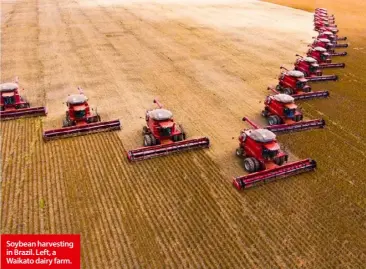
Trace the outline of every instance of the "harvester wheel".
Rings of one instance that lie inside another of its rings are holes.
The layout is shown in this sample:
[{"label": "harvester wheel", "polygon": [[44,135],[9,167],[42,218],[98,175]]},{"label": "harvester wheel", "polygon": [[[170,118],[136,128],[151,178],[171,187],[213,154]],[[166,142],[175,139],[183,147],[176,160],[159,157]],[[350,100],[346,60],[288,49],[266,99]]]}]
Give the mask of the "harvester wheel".
[{"label": "harvester wheel", "polygon": [[179,128],[181,132],[181,134],[179,136],[179,140],[177,141],[182,141],[186,139],[186,133],[182,125],[179,124]]},{"label": "harvester wheel", "polygon": [[255,159],[251,157],[244,159],[244,167],[247,172],[252,173],[256,171],[256,166]]},{"label": "harvester wheel", "polygon": [[151,138],[149,135],[144,135],[144,146],[151,146],[152,143]]},{"label": "harvester wheel", "polygon": [[68,120],[64,119],[63,122],[63,127],[69,127],[70,126],[70,122]]},{"label": "harvester wheel", "polygon": [[303,115],[296,115],[295,118],[295,122],[297,122],[301,121],[303,117],[301,116]]},{"label": "harvester wheel", "polygon": [[279,124],[279,120],[278,116],[274,115],[270,116],[269,116],[267,120],[269,125],[275,125]]},{"label": "harvester wheel", "polygon": [[155,137],[151,134],[150,133],[151,145],[156,145],[157,143],[157,141]]},{"label": "harvester wheel", "polygon": [[278,166],[282,166],[284,164],[285,160],[285,156],[284,156],[277,158],[274,160],[275,164],[280,165]]},{"label": "harvester wheel", "polygon": [[293,94],[293,90],[290,88],[287,88],[283,89],[283,91],[284,94],[292,95]]},{"label": "harvester wheel", "polygon": [[261,166],[260,162],[256,159],[254,157],[253,160],[255,167],[255,171],[253,172],[256,172],[260,170]]},{"label": "harvester wheel", "polygon": [[282,88],[279,84],[275,87],[276,91],[281,91],[282,89]]}]

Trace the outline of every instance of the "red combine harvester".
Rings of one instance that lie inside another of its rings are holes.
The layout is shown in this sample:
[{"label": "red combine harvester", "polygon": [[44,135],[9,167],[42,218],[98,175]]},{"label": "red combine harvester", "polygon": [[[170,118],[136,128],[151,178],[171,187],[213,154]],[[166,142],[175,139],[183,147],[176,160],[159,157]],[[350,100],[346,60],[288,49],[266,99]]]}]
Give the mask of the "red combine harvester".
[{"label": "red combine harvester", "polygon": [[319,64],[319,68],[321,69],[330,68],[343,68],[345,67],[345,63],[331,63],[332,61],[330,57],[330,54],[324,48],[320,47],[316,47],[314,48],[310,48],[307,53],[307,56],[311,57],[315,59],[316,59]]},{"label": "red combine harvester", "polygon": [[320,15],[327,16],[333,18],[335,18],[334,14],[329,15],[327,10],[325,9],[316,9],[314,13],[314,15]]},{"label": "red combine harvester", "polygon": [[323,31],[325,32],[320,32],[316,38],[317,39],[324,38],[330,40],[335,47],[336,48],[347,48],[348,46],[348,44],[338,44],[338,41],[346,40],[347,38],[345,37],[340,39],[340,38],[335,36],[332,32],[328,31]]},{"label": "red combine harvester", "polygon": [[[288,155],[281,150],[274,133],[266,129],[261,129],[252,123],[250,122],[254,129],[246,129],[242,131],[239,137],[239,147],[236,151],[236,155],[244,159],[244,169],[251,174],[234,178],[233,184],[238,190],[250,188],[258,183],[262,183],[274,179],[287,177],[301,173],[315,170],[316,166],[316,161],[311,159],[305,159],[300,161],[284,164],[284,163],[288,161]],[[244,117],[242,121],[247,121],[248,119]]]},{"label": "red combine harvester", "polygon": [[314,29],[315,31],[320,32],[329,31],[333,33],[334,34],[338,33],[339,31],[338,29],[333,27],[328,27],[325,26],[321,27],[317,28],[319,29]]},{"label": "red combine harvester", "polygon": [[314,26],[316,30],[320,29],[322,27],[331,27],[336,28],[337,26],[336,24],[330,23],[328,22],[330,21],[326,21],[319,19],[318,19],[314,21]]},{"label": "red combine harvester", "polygon": [[181,125],[174,122],[172,112],[166,109],[155,99],[154,102],[159,107],[156,109],[146,111],[146,126],[143,127],[143,141],[144,147],[129,151],[127,155],[129,161],[137,161],[182,151],[201,148],[208,148],[210,144],[209,138],[205,137],[197,138],[186,140],[186,133]]},{"label": "red combine harvester", "polygon": [[47,115],[47,111],[45,107],[30,107],[30,105],[19,93],[19,88],[18,83],[5,83],[0,85],[1,103],[0,120],[6,120],[15,119],[23,117],[28,117],[45,116]]},{"label": "red combine harvester", "polygon": [[[294,100],[305,99],[323,97],[329,97],[329,91],[320,91],[312,92],[311,87],[307,84],[308,80],[304,78],[304,73],[296,70],[292,70],[290,71],[286,71],[281,73],[279,77],[279,84],[274,88],[273,86],[269,86],[268,89],[274,91],[274,90],[278,92],[283,93],[290,95],[296,99]],[[281,70],[285,68],[281,66]]]},{"label": "red combine harvester", "polygon": [[334,81],[338,80],[338,76],[336,75],[323,75],[318,63],[314,58],[310,57],[303,57],[299,55],[295,55],[298,56],[298,57],[294,65],[294,69],[303,73],[304,73],[305,77],[309,82],[326,81]]},{"label": "red combine harvester", "polygon": [[314,24],[315,28],[318,28],[316,29],[323,27],[330,27],[337,28],[337,25],[334,23],[330,23],[329,20],[318,18],[319,19],[315,19]]},{"label": "red combine harvester", "polygon": [[322,119],[311,120],[307,121],[303,121],[303,115],[295,103],[295,99],[291,96],[286,94],[277,94],[275,95],[271,95],[267,97],[264,103],[265,107],[262,112],[262,116],[266,118],[269,126],[263,127],[275,133],[281,133],[307,130],[317,128],[324,128],[326,122]]},{"label": "red combine harvester", "polygon": [[295,63],[294,65],[294,69],[300,71],[304,73],[305,77],[308,81],[315,80],[319,77],[320,80],[327,78],[324,80],[337,80],[339,76],[335,75],[323,75],[323,73],[321,69],[320,70],[320,66],[317,61],[317,60],[311,57],[302,57],[301,55],[297,54],[295,55],[299,58],[297,58]]},{"label": "red combine harvester", "polygon": [[69,95],[67,99],[66,104],[68,108],[65,119],[63,120],[63,124],[62,128],[50,130],[45,131],[43,135],[44,140],[48,140],[88,134],[105,131],[119,130],[121,129],[121,125],[119,120],[101,122],[101,116],[96,112],[92,113],[88,103],[88,99],[83,93],[82,89],[78,88],[80,94]]},{"label": "red combine harvester", "polygon": [[346,56],[347,54],[347,52],[342,52],[338,53],[334,51],[335,47],[334,46],[331,42],[330,40],[326,39],[316,39],[311,45],[307,45],[312,48],[316,48],[320,47],[326,49],[326,51],[330,54],[328,55],[332,57],[335,56]]},{"label": "red combine harvester", "polygon": [[335,23],[335,19],[334,15],[330,15],[330,17],[328,14],[319,12],[318,13],[314,13],[314,21],[319,20],[327,21],[331,23]]},{"label": "red combine harvester", "polygon": [[334,16],[330,16],[320,13],[316,14],[314,14],[314,22],[319,20],[321,21],[328,22],[330,24],[335,24],[335,18]]},{"label": "red combine harvester", "polygon": [[347,54],[347,52],[339,53],[335,53],[335,48],[347,48],[348,46],[348,44],[336,44],[332,43],[332,41],[326,38],[318,38],[314,40],[314,41],[311,45],[312,48],[318,47],[322,47],[326,49],[330,54],[332,56],[346,56]]}]

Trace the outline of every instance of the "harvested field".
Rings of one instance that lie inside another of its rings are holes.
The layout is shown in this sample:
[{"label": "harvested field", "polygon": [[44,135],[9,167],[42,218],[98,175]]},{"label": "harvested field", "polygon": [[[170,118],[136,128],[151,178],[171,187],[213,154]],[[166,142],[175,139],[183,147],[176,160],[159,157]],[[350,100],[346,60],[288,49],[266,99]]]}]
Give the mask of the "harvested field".
[{"label": "harvested field", "polygon": [[[340,12],[334,11],[342,34],[350,36],[350,56],[343,58],[348,66],[344,71],[335,70],[342,77],[340,82],[321,84],[331,91],[331,99],[307,102],[302,105],[308,118],[325,117],[328,129],[278,137],[293,159],[311,157],[318,161],[319,167],[316,172],[298,176],[239,193],[231,185],[232,176],[243,174],[244,170],[234,154],[239,132],[243,127],[242,116],[248,116],[258,122],[264,123],[260,116],[267,85],[276,82],[280,64],[293,65],[296,53],[305,52],[312,35],[312,13],[255,1],[208,1],[199,5],[193,1],[158,1],[147,3],[142,1],[52,0],[2,1],[1,70],[2,81],[10,80],[17,74],[31,104],[48,106],[48,117],[3,122],[1,126],[2,188],[1,233],[80,233],[82,237],[82,268],[363,268],[366,261],[365,175],[365,118],[360,116],[365,103],[364,82],[357,76],[365,67],[351,60],[354,54],[365,56],[361,39],[354,40],[343,27]],[[184,125],[189,137],[205,135],[211,138],[212,148],[131,164],[127,161],[126,150],[141,146],[141,130],[146,109],[153,107],[152,100],[157,96],[165,106],[174,112],[176,120]],[[43,143],[41,130],[60,127],[66,108],[63,102],[68,94],[77,92],[76,86],[81,86],[104,120],[121,119],[123,128],[121,132],[103,133]]]}]

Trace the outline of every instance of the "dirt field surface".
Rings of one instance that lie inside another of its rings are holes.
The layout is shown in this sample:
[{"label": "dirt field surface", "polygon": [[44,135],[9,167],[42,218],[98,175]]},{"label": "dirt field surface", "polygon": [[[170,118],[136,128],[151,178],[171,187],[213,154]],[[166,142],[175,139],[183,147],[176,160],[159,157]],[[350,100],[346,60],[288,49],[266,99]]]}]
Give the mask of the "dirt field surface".
[{"label": "dirt field surface", "polygon": [[[30,0],[10,1],[2,1],[1,66],[1,82],[8,81],[19,75],[22,92],[34,106],[45,105],[49,112],[47,117],[3,122],[1,126],[2,192],[1,233],[80,233],[82,237],[82,268],[353,268],[363,268],[366,263],[366,192],[364,168],[366,164],[365,85],[364,75],[365,51],[360,29],[351,30],[345,20],[358,19],[350,15],[350,7],[344,12],[334,9],[341,33],[349,37],[349,56],[336,59],[346,61],[347,69],[326,72],[340,74],[341,80],[336,83],[323,83],[321,87],[331,90],[331,99],[315,100],[301,104],[308,118],[324,118],[327,122],[327,129],[280,136],[279,140],[294,160],[311,156],[318,162],[318,171],[267,184],[244,192],[238,192],[231,186],[232,176],[244,174],[243,164],[234,156],[239,131],[245,126],[241,119],[245,115],[262,124],[266,123],[260,115],[268,84],[276,83],[280,65],[292,66],[296,53],[304,53],[313,35],[311,13],[258,1],[174,1]],[[212,144],[211,149],[184,153],[133,164],[127,162],[126,150],[141,146],[145,110],[153,107],[154,96],[174,113],[176,120],[184,125],[189,137],[209,136]],[[97,134],[43,143],[41,131],[61,126],[67,94],[77,93],[77,85],[82,87],[90,102],[105,120],[121,119],[123,131]],[[362,8],[362,1],[352,0]]]}]

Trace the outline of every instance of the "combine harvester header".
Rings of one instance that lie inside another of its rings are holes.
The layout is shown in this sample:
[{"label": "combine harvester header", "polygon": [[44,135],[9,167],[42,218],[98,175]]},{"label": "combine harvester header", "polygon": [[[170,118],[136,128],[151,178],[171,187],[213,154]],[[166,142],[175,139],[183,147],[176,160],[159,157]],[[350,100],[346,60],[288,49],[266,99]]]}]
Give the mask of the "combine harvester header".
[{"label": "combine harvester header", "polygon": [[[262,183],[280,178],[284,178],[298,174],[315,170],[316,166],[316,161],[308,158],[303,160],[285,164],[284,163],[288,161],[288,155],[282,151],[276,139],[276,135],[268,129],[262,129],[253,124],[254,129],[244,129],[239,137],[239,147],[236,151],[237,156],[244,159],[244,168],[250,174],[233,178],[233,184],[238,190],[250,188],[259,183]],[[244,116],[243,121],[249,121]]]},{"label": "combine harvester header", "polygon": [[18,78],[16,78],[14,82],[8,83],[4,83],[0,85],[0,92],[1,106],[0,117],[1,121],[15,119],[25,117],[30,117],[45,116],[47,115],[47,111],[45,107],[30,107],[30,104],[19,94]]},{"label": "combine harvester header", "polygon": [[210,141],[208,137],[203,137],[186,140],[186,133],[181,125],[174,122],[172,112],[163,108],[163,107],[155,98],[154,103],[158,105],[158,109],[148,110],[145,116],[146,122],[146,126],[144,126],[142,132],[143,136],[144,146],[127,152],[127,157],[129,161],[138,161],[166,155],[178,152],[196,149],[208,148],[210,145]]},{"label": "combine harvester header", "polygon": [[[309,82],[314,82],[333,81],[337,81],[339,76],[335,75],[323,75],[321,70],[319,69],[319,65],[315,59],[310,57],[301,58],[300,59],[299,57],[295,64],[294,71],[299,71],[303,73],[305,75],[309,75],[304,78]],[[284,69],[287,71],[289,71],[288,69],[282,66],[280,67]],[[315,62],[310,62],[313,61]]]},{"label": "combine harvester header", "polygon": [[274,133],[286,133],[290,132],[303,131],[313,129],[324,128],[326,124],[324,119],[320,119],[305,121],[301,121],[295,122],[288,124],[283,124],[269,125],[262,128],[246,117],[245,118],[244,116],[243,121],[247,121],[250,125],[257,129],[266,129]]},{"label": "combine harvester header", "polygon": [[119,120],[107,121],[102,122],[100,116],[97,112],[97,110],[94,114],[90,111],[94,109],[89,108],[88,99],[84,94],[82,89],[78,88],[80,94],[69,95],[66,102],[68,109],[66,112],[66,116],[63,122],[63,127],[56,129],[44,131],[43,136],[44,140],[48,141],[53,139],[64,138],[100,132],[117,130],[121,130],[121,125]]},{"label": "combine harvester header", "polygon": [[316,169],[316,161],[308,158],[303,160],[290,163],[267,170],[261,171],[244,176],[235,177],[233,181],[233,185],[239,190],[243,189],[247,189],[254,186],[259,183],[267,182],[282,178],[288,177],[303,173],[312,171]]}]

